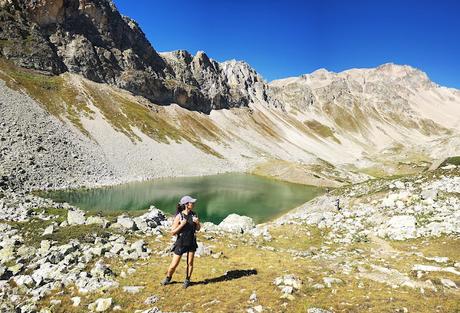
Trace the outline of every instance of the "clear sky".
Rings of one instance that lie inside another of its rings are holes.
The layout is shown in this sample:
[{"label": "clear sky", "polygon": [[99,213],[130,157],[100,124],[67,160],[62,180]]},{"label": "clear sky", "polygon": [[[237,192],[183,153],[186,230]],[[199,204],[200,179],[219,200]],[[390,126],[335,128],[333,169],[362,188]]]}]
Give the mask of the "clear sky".
[{"label": "clear sky", "polygon": [[460,89],[460,1],[436,0],[431,1],[421,0],[383,0],[343,1],[321,0],[314,1],[274,0],[220,0],[206,1],[166,0],[162,1],[148,0],[113,0],[121,13],[136,20],[155,49],[161,51],[184,49],[194,54],[199,50],[203,50],[212,58],[218,61],[233,59],[246,61],[268,81],[281,78],[309,73],[319,68],[324,68],[336,72],[351,68],[374,67],[387,62],[410,65],[425,71],[435,83]]}]

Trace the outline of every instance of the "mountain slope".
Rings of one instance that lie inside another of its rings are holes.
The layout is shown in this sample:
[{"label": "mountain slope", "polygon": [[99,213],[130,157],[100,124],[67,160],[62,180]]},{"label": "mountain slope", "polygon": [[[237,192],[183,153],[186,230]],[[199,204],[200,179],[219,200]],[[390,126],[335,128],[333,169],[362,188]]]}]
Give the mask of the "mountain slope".
[{"label": "mountain slope", "polygon": [[[234,60],[218,63],[201,51],[194,55],[182,50],[157,54],[135,22],[119,14],[110,0],[0,1],[0,52],[0,79],[6,83],[1,87],[17,101],[4,101],[9,108],[0,121],[15,131],[13,108],[24,109],[22,102],[34,103],[54,116],[67,132],[65,136],[83,140],[95,153],[94,159],[106,165],[108,170],[96,178],[91,170],[79,171],[78,177],[66,177],[65,172],[54,185],[92,185],[95,181],[118,182],[156,177],[207,174],[229,171],[245,171],[297,182],[334,186],[366,179],[368,174],[375,176],[418,171],[427,168],[432,160],[459,153],[460,91],[439,86],[430,81],[426,74],[409,66],[386,64],[374,69],[356,69],[335,73],[322,69],[313,73],[266,83],[260,75],[246,63]],[[27,164],[27,153],[12,157],[12,151],[5,149],[1,174],[17,186],[34,178],[31,187],[42,187],[48,185],[50,177],[41,175],[42,167],[27,166],[22,174],[15,171],[17,163]],[[33,134],[33,117],[23,116]],[[88,160],[82,162],[95,169],[100,166]],[[24,148],[38,143],[25,141]],[[83,147],[74,153],[85,154]]]},{"label": "mountain slope", "polygon": [[[0,2],[0,55],[20,66],[56,75],[67,72],[79,74],[88,79],[113,85],[128,90],[137,95],[141,95],[157,104],[167,104],[176,103],[188,109],[209,113],[213,109],[246,106],[255,97],[267,98],[266,85],[255,72],[242,62],[229,62],[221,64],[209,59],[202,51],[193,57],[185,51],[180,51],[159,55],[151,45],[135,21],[120,14],[111,0],[90,0],[25,1],[9,0]],[[246,86],[251,86],[252,92],[246,92]]]}]

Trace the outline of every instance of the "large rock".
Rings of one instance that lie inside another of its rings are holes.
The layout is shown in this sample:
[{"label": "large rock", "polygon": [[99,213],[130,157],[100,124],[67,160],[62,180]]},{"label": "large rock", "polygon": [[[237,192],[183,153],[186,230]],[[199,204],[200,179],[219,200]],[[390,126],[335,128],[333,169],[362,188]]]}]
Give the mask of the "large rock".
[{"label": "large rock", "polygon": [[247,232],[254,228],[255,226],[254,221],[249,217],[245,216],[241,216],[233,213],[229,215],[218,225],[222,230],[230,232],[238,233],[242,233]]},{"label": "large rock", "polygon": [[3,1],[1,14],[2,26],[0,30],[0,55],[21,66],[54,74],[60,74],[67,71],[81,75],[90,80],[112,84],[130,91],[137,95],[143,96],[155,103],[166,104],[176,103],[184,108],[206,112],[216,109],[246,106],[251,102],[269,100],[268,84],[246,63],[233,60],[220,63],[211,59],[201,50],[194,57],[186,51],[177,51],[159,54],[153,48],[135,21],[119,13],[112,1],[89,0],[85,1],[76,0],[58,1]]},{"label": "large rock", "polygon": [[86,220],[85,216],[85,212],[81,210],[77,209],[73,210],[69,210],[68,213],[67,217],[67,221],[69,225],[81,225],[85,224]]},{"label": "large rock", "polygon": [[148,212],[140,216],[133,219],[138,229],[144,232],[148,232],[152,230],[161,225],[162,225],[162,222],[166,221],[166,217],[164,213],[160,210],[153,206],[150,206],[150,208]]},{"label": "large rock", "polygon": [[136,230],[137,228],[136,224],[133,219],[127,216],[122,215],[117,218],[117,224],[118,224],[125,229],[130,230]]}]

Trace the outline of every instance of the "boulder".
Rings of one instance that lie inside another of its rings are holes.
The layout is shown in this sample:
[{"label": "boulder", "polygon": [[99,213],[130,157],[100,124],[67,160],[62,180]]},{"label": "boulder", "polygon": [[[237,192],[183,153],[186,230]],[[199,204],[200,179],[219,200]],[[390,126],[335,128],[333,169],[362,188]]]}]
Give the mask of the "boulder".
[{"label": "boulder", "polygon": [[135,223],[132,218],[128,217],[129,216],[122,215],[117,218],[117,224],[118,224],[125,229],[130,230],[136,230],[137,228]]},{"label": "boulder", "polygon": [[245,216],[241,216],[237,214],[229,214],[219,225],[219,227],[223,230],[229,232],[238,233],[242,233],[247,232],[254,228],[255,226],[253,219],[249,217]]},{"label": "boulder", "polygon": [[69,225],[81,225],[85,224],[86,221],[85,216],[85,212],[81,210],[77,209],[73,210],[69,210],[68,213],[67,217],[67,221]]}]

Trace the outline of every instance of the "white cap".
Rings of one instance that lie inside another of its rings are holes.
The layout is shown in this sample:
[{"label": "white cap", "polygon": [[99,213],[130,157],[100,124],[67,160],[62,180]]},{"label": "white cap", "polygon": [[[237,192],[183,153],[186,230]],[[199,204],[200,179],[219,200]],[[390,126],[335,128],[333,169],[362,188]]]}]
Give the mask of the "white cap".
[{"label": "white cap", "polygon": [[196,202],[197,199],[195,199],[187,195],[188,196],[183,196],[178,204],[183,205],[190,202],[192,203]]}]

